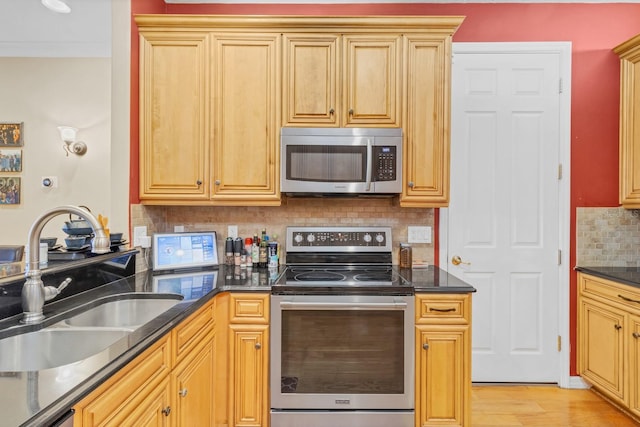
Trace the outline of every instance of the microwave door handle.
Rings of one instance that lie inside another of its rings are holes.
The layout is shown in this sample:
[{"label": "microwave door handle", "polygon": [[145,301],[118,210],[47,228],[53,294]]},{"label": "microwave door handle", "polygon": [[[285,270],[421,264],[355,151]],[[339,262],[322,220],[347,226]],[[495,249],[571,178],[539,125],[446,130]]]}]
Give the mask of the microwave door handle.
[{"label": "microwave door handle", "polygon": [[372,165],[373,161],[372,156],[372,152],[371,139],[367,139],[367,157],[366,180],[366,190],[364,190],[368,192],[371,191],[371,183]]},{"label": "microwave door handle", "polygon": [[299,302],[281,301],[279,306],[283,309],[294,310],[360,310],[364,309],[387,310],[404,310],[408,307],[406,302],[371,303],[353,302],[346,302],[342,303],[338,302]]}]

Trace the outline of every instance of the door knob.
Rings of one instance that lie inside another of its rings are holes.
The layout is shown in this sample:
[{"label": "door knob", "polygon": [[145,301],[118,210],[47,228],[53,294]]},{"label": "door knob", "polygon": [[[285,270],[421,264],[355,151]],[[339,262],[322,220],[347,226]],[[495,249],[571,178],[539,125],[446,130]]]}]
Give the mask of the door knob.
[{"label": "door knob", "polygon": [[458,265],[462,264],[467,265],[471,265],[471,263],[469,262],[463,262],[461,257],[457,255],[454,255],[451,260],[452,264],[457,266]]}]

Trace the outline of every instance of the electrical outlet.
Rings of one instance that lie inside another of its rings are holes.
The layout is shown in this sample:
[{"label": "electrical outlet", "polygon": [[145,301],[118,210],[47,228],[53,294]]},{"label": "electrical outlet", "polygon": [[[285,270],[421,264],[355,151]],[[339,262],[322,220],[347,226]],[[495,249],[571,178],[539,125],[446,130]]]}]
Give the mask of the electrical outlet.
[{"label": "electrical outlet", "polygon": [[431,234],[431,226],[408,226],[408,243],[432,243]]},{"label": "electrical outlet", "polygon": [[234,239],[238,237],[238,229],[237,225],[229,225],[228,227],[228,231],[227,236],[230,237],[234,238]]},{"label": "electrical outlet", "polygon": [[147,236],[147,227],[145,226],[138,226],[134,227],[134,247],[138,247],[142,246],[143,242],[142,238]]},{"label": "electrical outlet", "polygon": [[184,225],[175,225],[174,228],[174,232],[178,233],[179,232],[184,232],[185,230]]}]

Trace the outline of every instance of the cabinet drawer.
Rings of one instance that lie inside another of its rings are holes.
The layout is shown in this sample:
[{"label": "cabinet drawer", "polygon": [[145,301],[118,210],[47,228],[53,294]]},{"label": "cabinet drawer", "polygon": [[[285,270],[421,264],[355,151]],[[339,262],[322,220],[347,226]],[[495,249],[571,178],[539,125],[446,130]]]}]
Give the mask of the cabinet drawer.
[{"label": "cabinet drawer", "polygon": [[172,332],[174,345],[174,365],[178,363],[184,356],[199,343],[201,339],[214,329],[215,315],[215,298],[179,324]]},{"label": "cabinet drawer", "polygon": [[633,313],[640,314],[640,288],[636,288],[616,282],[584,274],[579,274],[579,286],[580,294],[584,297],[588,297],[606,302],[611,302],[619,307],[627,309]]},{"label": "cabinet drawer", "polygon": [[448,294],[444,295],[430,294],[416,295],[416,324],[440,323],[455,324],[466,324],[470,322],[471,312],[471,300],[469,294]]},{"label": "cabinet drawer", "polygon": [[235,323],[268,324],[269,320],[269,294],[249,293],[239,294],[233,292],[230,296],[230,323]]}]

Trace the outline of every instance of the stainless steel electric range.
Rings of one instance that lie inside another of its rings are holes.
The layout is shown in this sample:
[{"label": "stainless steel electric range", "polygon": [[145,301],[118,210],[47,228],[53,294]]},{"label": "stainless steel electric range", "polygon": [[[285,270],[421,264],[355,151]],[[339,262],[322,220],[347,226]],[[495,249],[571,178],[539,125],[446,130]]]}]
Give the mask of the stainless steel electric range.
[{"label": "stainless steel electric range", "polygon": [[414,308],[413,289],[392,263],[392,239],[390,227],[288,227],[286,234],[287,270],[272,287],[271,322],[271,427],[288,427],[412,427],[414,423]]}]

